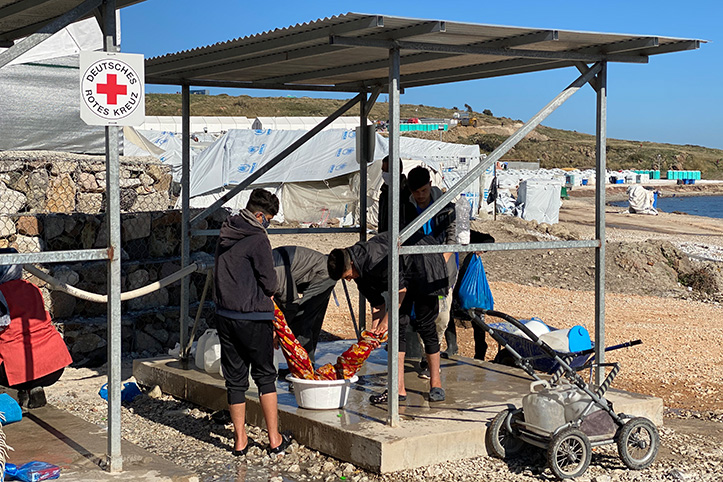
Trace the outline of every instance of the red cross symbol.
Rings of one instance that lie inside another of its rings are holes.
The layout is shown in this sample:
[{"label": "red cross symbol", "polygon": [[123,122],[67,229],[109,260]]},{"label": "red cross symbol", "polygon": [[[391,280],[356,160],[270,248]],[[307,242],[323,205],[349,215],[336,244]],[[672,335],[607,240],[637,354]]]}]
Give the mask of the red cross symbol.
[{"label": "red cross symbol", "polygon": [[117,78],[116,74],[107,74],[107,84],[97,84],[97,94],[107,94],[107,103],[110,105],[117,105],[117,95],[127,95],[127,86],[117,84]]}]

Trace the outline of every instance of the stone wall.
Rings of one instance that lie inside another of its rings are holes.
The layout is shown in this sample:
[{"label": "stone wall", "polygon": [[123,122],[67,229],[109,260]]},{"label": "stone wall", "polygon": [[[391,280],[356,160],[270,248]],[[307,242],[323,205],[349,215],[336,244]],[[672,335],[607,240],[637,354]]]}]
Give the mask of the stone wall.
[{"label": "stone wall", "polygon": [[[105,157],[46,151],[2,151],[0,155],[0,247],[14,246],[20,252],[57,251],[107,247],[107,228],[104,215],[106,174]],[[180,236],[181,213],[173,208],[180,187],[172,181],[171,168],[152,157],[121,157],[120,175],[122,291],[133,290],[170,275],[180,268]],[[178,308],[180,299],[180,282],[148,295],[122,303],[122,352],[150,356],[174,347],[179,338]],[[106,305],[82,300],[53,289],[26,273],[29,279],[41,288],[47,309],[64,337],[75,362],[81,364],[100,364],[105,360],[106,340]],[[106,294],[106,261],[62,264],[45,264],[42,268],[57,279],[90,292]],[[206,278],[204,274],[192,274],[190,295],[192,317]],[[193,237],[190,250],[214,253],[216,238]],[[201,224],[200,228],[218,228],[227,214],[219,211],[215,217]]]},{"label": "stone wall", "polygon": [[[181,211],[121,213],[122,292],[134,290],[172,274],[180,269]],[[5,224],[11,226],[0,239],[0,246],[14,246],[21,252],[30,252],[100,248],[107,246],[107,231],[104,214],[26,213],[0,215]],[[147,356],[163,353],[174,347],[179,338],[178,308],[180,301],[180,281],[145,296],[122,302],[122,349],[124,354],[132,353]],[[53,289],[42,281],[26,274],[29,279],[41,288],[47,308],[66,341],[75,362],[84,365],[100,364],[105,360],[106,340],[106,305],[82,300]],[[61,281],[89,292],[107,294],[106,261],[46,264],[40,267]],[[193,273],[190,286],[191,316],[195,316],[195,307],[201,295],[206,277],[204,273]],[[192,237],[191,242],[191,253],[203,251],[212,255],[215,249],[216,237]],[[199,229],[218,228],[227,215],[225,211],[218,211],[215,215],[200,224]],[[212,285],[207,296],[206,317],[209,313]],[[205,319],[199,330],[206,329]]]}]

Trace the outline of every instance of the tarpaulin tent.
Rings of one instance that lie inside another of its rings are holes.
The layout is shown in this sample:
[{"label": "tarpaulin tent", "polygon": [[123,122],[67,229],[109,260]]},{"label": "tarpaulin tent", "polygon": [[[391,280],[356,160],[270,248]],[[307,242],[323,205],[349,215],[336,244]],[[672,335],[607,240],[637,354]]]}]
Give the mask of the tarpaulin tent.
[{"label": "tarpaulin tent", "polygon": [[[265,186],[281,197],[283,213],[275,219],[323,224],[329,218],[343,219],[342,225],[356,223],[359,186],[356,135],[355,130],[335,129],[323,131],[290,155],[284,161],[267,172],[253,186]],[[280,131],[266,129],[262,130],[231,130],[197,156],[191,168],[190,189],[192,207],[205,207],[222,196],[227,189],[241,182],[303,135],[307,131]],[[406,137],[401,139],[400,157],[405,160],[405,170],[421,164],[432,169],[435,184],[448,187],[479,162],[479,148],[475,145],[461,145]],[[380,171],[376,162],[370,168],[367,194],[370,208],[370,223],[376,219],[375,203],[381,183]],[[372,158],[377,161],[387,155],[389,141],[377,133]],[[475,183],[465,193],[476,211],[479,205],[479,184]],[[226,206],[234,209],[245,206],[246,196],[238,196]]]},{"label": "tarpaulin tent", "polygon": [[[324,117],[300,117],[279,116],[275,117],[256,117],[250,127],[255,130],[271,129],[274,130],[310,130],[326,118]],[[325,130],[334,129],[357,129],[360,125],[360,121],[358,116],[353,117],[340,117],[334,120]],[[366,125],[370,125],[369,120]]]},{"label": "tarpaulin tent", "polygon": [[526,220],[534,220],[542,223],[555,224],[559,222],[559,211],[561,204],[561,194],[562,182],[556,179],[528,179],[521,182],[518,191],[518,197],[517,201],[519,216]]}]

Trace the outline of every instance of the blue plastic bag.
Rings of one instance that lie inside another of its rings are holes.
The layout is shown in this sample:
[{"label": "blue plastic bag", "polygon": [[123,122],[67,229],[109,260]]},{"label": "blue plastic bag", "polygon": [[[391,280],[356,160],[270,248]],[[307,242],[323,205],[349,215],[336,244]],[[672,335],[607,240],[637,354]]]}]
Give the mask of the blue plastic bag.
[{"label": "blue plastic bag", "polygon": [[7,393],[2,393],[0,396],[0,410],[3,414],[5,420],[0,420],[1,425],[7,425],[14,422],[20,421],[22,418],[22,410],[19,404]]},{"label": "blue plastic bag", "polygon": [[[137,396],[141,394],[140,388],[138,386],[135,382],[125,382],[121,390],[121,401],[130,402]],[[107,387],[107,383],[100,388],[99,393],[100,397],[106,400],[108,396]]]},{"label": "blue plastic bag", "polygon": [[464,275],[459,290],[459,299],[462,309],[466,309],[477,308],[491,310],[494,308],[494,301],[486,276],[480,256],[476,254],[472,254],[473,258],[470,262]]}]

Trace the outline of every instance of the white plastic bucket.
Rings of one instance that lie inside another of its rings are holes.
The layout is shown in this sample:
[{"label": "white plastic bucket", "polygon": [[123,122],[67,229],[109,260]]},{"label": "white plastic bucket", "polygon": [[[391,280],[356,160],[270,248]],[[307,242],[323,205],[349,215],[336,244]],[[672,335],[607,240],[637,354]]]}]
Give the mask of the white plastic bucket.
[{"label": "white plastic bucket", "polygon": [[351,387],[358,379],[356,375],[349,379],[339,380],[311,380],[301,379],[288,375],[285,380],[293,383],[293,388],[297,403],[301,408],[310,409],[334,409],[343,408],[346,404]]}]

